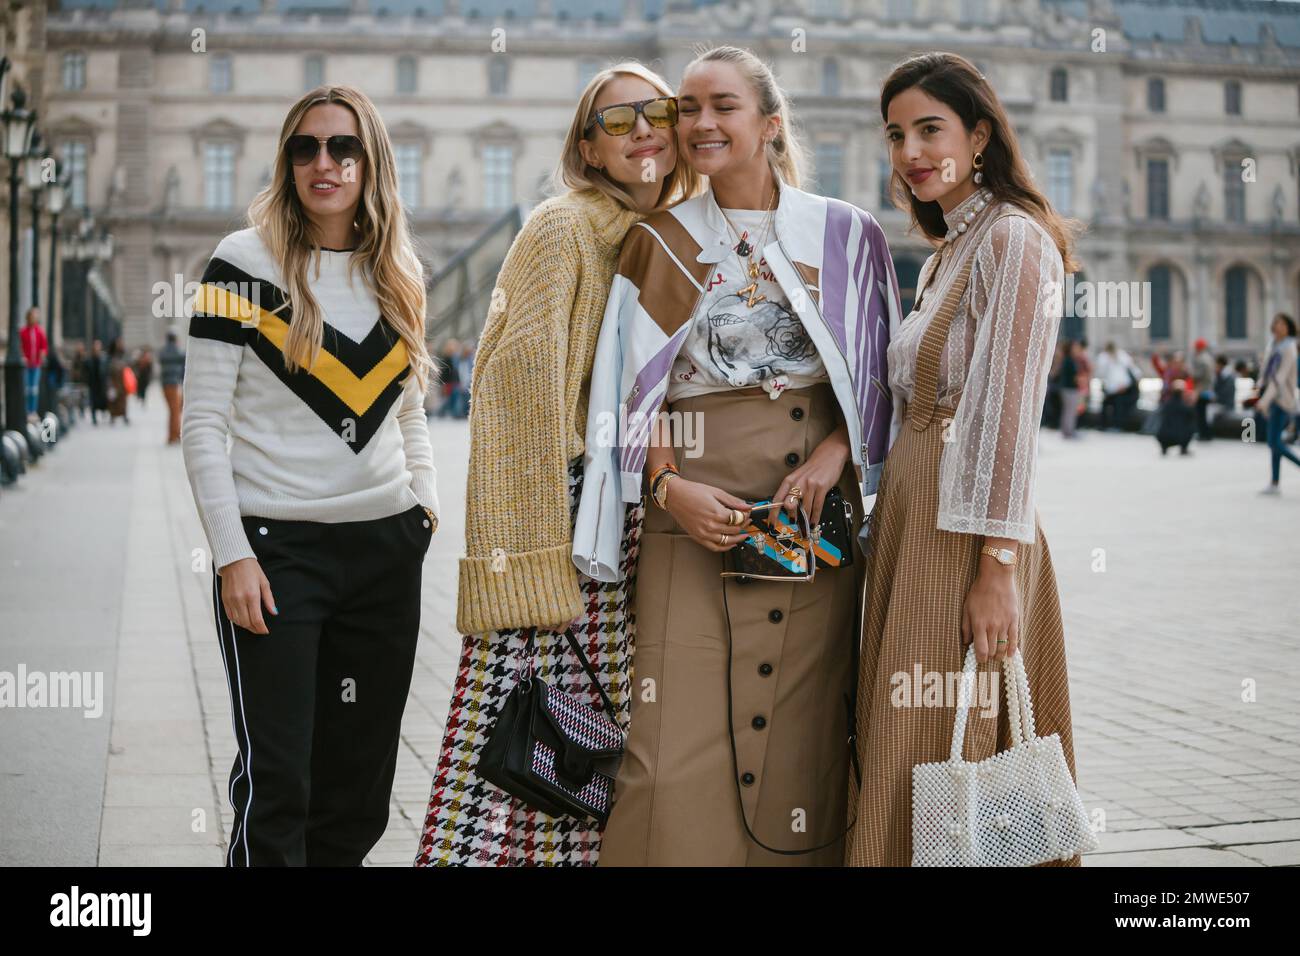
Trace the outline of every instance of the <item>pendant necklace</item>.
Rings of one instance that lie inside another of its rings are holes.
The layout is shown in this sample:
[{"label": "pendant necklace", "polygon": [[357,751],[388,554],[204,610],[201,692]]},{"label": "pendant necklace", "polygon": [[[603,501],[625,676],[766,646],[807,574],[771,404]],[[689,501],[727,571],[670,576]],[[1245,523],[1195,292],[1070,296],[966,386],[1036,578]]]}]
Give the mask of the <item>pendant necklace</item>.
[{"label": "pendant necklace", "polygon": [[[741,235],[724,210],[718,207],[732,232],[740,240],[733,249],[742,260],[746,274],[751,281],[749,286],[741,289],[737,294],[747,296],[747,306],[752,309],[758,303],[766,300],[766,296],[757,292],[760,269],[752,257],[757,248],[752,245]],[[774,209],[780,190],[775,190],[766,210],[760,233],[757,239],[759,249],[765,241],[774,217]]]}]

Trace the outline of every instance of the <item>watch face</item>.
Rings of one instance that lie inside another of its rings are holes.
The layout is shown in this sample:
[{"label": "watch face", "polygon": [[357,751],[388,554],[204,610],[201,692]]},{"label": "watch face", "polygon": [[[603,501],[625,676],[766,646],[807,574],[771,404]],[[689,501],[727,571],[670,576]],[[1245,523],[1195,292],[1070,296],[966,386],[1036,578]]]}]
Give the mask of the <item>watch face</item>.
[{"label": "watch face", "polygon": [[1014,553],[1008,549],[1000,549],[998,555],[998,560],[1002,563],[1008,565],[1014,563]]}]

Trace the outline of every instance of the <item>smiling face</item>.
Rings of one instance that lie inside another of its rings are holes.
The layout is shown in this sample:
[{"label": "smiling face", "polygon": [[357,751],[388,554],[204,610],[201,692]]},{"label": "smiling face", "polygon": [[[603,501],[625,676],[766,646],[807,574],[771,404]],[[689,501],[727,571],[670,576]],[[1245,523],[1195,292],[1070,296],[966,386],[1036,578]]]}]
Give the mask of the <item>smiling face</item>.
[{"label": "smiling face", "polygon": [[[610,179],[620,184],[651,182],[662,183],[674,168],[678,158],[673,128],[657,128],[650,125],[643,115],[638,114],[633,128],[628,134],[619,136],[610,135],[598,124],[593,127],[586,138],[579,143],[579,149],[587,165],[603,170]],[[643,79],[629,75],[618,75],[605,84],[595,100],[593,114],[611,106],[658,98],[665,95]],[[653,165],[654,179],[649,179],[649,165]]]},{"label": "smiling face", "polygon": [[[350,222],[360,201],[366,168],[365,157],[344,167],[331,156],[328,149],[321,147],[311,163],[301,166],[290,166],[296,193],[308,217],[318,223],[345,217]],[[360,136],[357,119],[350,109],[336,103],[321,103],[307,110],[294,133],[322,138],[337,135]]]},{"label": "smiling face", "polygon": [[701,174],[714,178],[741,175],[754,175],[766,165],[765,145],[779,132],[780,120],[777,116],[764,116],[760,110],[757,93],[742,71],[733,63],[718,61],[702,61],[691,67],[683,79],[679,94],[681,105],[678,136],[685,160]]},{"label": "smiling face", "polygon": [[922,202],[936,202],[952,193],[953,205],[974,191],[972,157],[987,145],[990,127],[988,121],[981,119],[972,131],[967,131],[961,120],[949,106],[915,86],[896,95],[889,103],[885,133],[890,149],[891,165],[907,182],[914,196]]}]

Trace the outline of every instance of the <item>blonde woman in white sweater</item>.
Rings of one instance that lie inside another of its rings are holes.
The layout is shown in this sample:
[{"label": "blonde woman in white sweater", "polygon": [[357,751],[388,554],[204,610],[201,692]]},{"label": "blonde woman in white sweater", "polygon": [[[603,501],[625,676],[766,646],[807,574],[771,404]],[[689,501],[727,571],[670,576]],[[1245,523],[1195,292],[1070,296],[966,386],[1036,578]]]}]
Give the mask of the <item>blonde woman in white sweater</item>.
[{"label": "blonde woman in white sweater", "polygon": [[358,865],[386,828],[401,717],[409,687],[418,633],[423,558],[438,520],[435,474],[423,402],[431,365],[424,339],[425,293],[421,266],[412,249],[398,194],[393,150],[377,112],[367,96],[350,87],[321,87],[300,98],[283,121],[272,179],[248,209],[252,227],[223,238],[205,272],[189,330],[182,429],[184,459],[213,560],[215,617],[228,678],[238,753],[228,781],[234,819],[227,857],[228,865]]}]

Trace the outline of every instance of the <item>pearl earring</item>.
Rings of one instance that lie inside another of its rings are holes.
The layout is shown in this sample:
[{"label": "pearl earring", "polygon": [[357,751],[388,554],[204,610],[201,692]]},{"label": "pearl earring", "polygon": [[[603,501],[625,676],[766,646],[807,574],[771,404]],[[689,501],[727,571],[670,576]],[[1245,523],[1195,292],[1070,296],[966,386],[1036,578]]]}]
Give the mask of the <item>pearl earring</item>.
[{"label": "pearl earring", "polygon": [[975,170],[973,180],[976,185],[980,185],[983,181],[982,169],[984,162],[982,152],[977,151],[972,158],[972,165]]}]

